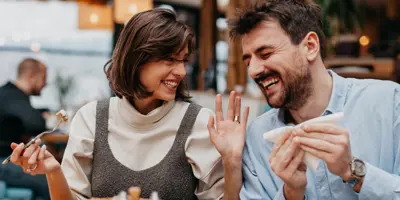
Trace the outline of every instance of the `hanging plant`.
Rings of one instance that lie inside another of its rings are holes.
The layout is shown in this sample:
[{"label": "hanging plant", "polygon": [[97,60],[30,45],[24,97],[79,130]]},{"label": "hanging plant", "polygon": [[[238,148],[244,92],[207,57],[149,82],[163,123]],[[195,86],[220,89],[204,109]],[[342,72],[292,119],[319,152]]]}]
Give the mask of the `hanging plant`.
[{"label": "hanging plant", "polygon": [[65,77],[61,75],[61,70],[57,70],[55,81],[56,86],[58,90],[59,104],[61,108],[61,109],[65,109],[66,105],[66,98],[67,96],[71,91],[74,85],[74,80],[73,76],[69,76]]},{"label": "hanging plant", "polygon": [[[361,13],[357,4],[352,0],[315,0],[321,6],[322,12],[322,19],[324,32],[327,37],[332,37],[333,35],[347,33],[352,33],[356,29],[362,29],[363,25],[363,18],[361,17]],[[336,28],[331,22],[336,19],[338,23]]]}]

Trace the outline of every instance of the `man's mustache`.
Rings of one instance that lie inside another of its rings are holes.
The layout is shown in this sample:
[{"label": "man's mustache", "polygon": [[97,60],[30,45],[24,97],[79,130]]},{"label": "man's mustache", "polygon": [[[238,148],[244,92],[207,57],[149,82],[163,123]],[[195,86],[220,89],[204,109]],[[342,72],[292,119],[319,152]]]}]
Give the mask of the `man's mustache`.
[{"label": "man's mustache", "polygon": [[265,72],[259,75],[254,79],[256,83],[259,83],[264,80],[272,76],[277,75],[277,73],[269,71],[270,72]]}]

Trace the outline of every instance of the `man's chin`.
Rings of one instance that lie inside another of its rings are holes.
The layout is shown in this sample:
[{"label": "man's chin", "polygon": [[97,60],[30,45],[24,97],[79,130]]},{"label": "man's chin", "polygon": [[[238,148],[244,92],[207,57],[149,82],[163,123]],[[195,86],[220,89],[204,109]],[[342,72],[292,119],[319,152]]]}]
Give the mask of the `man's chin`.
[{"label": "man's chin", "polygon": [[283,104],[279,104],[269,103],[268,101],[268,105],[272,108],[282,108],[283,106]]},{"label": "man's chin", "polygon": [[284,105],[283,101],[274,99],[271,99],[267,97],[267,102],[270,107],[275,108],[282,108]]}]

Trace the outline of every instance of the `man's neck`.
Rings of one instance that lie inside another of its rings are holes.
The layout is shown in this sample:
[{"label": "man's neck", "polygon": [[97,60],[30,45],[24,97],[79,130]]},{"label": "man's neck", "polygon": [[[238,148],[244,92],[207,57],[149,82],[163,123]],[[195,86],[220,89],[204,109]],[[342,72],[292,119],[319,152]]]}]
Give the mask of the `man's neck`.
[{"label": "man's neck", "polygon": [[27,95],[29,96],[31,94],[30,90],[30,86],[29,85],[26,81],[18,79],[14,82],[14,84],[15,86],[22,91]]},{"label": "man's neck", "polygon": [[326,70],[321,68],[315,71],[317,72],[313,74],[312,92],[305,104],[301,108],[294,110],[289,109],[291,117],[295,124],[298,124],[313,118],[321,116],[327,107],[329,103],[332,92],[333,86],[333,79],[330,75]]}]

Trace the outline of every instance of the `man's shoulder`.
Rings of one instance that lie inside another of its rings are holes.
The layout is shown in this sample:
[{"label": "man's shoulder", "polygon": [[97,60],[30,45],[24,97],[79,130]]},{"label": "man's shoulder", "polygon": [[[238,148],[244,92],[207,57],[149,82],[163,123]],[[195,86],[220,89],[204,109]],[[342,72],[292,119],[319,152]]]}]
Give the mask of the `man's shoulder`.
[{"label": "man's shoulder", "polygon": [[7,83],[0,85],[0,93],[3,93],[10,90],[10,84],[8,81]]},{"label": "man's shoulder", "polygon": [[18,94],[12,86],[10,82],[8,82],[0,86],[0,100],[1,104],[0,108],[2,107],[5,109],[9,109],[11,105],[12,106],[21,106],[21,103],[24,103],[25,105],[25,102],[21,102],[17,103],[20,105],[18,105],[14,102],[20,98],[15,98],[20,96]]},{"label": "man's shoulder", "polygon": [[394,92],[395,91],[400,89],[400,85],[399,84],[392,81],[386,80],[365,79],[347,79],[350,81],[351,85],[351,90],[352,92],[361,93],[372,93],[375,95],[385,94]]}]

